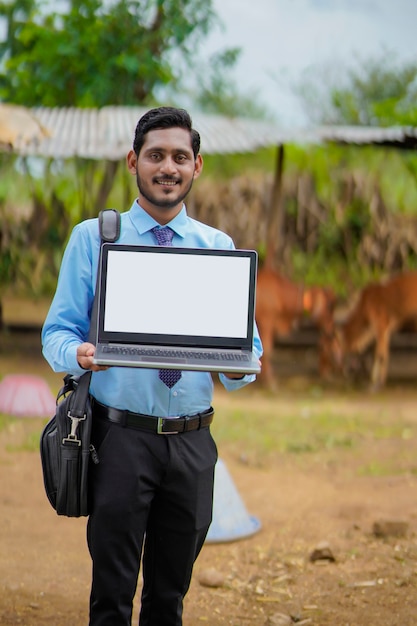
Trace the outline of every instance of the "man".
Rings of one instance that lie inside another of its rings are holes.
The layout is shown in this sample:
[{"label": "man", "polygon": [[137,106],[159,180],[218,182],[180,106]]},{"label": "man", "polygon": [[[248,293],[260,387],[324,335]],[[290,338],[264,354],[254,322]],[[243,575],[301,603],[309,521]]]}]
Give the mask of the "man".
[{"label": "man", "polygon": [[[211,521],[214,469],[217,458],[217,450],[208,426],[212,418],[213,380],[208,372],[181,371],[179,379],[166,380],[157,369],[104,367],[93,364],[94,346],[87,341],[95,286],[100,243],[97,218],[76,225],[65,251],[55,296],[42,331],[43,353],[54,370],[81,374],[86,370],[93,370],[90,392],[93,397],[93,440],[100,462],[90,467],[91,512],[87,528],[87,539],[93,565],[89,626],[127,626],[131,624],[132,604],[135,593],[143,549],[143,586],[139,624],[143,626],[182,626],[183,599],[189,587],[194,562],[203,544]],[[174,246],[230,249],[235,246],[228,235],[188,217],[183,202],[202,169],[199,133],[194,130],[188,113],[181,109],[162,107],[147,112],[138,122],[132,150],[127,155],[128,170],[136,179],[139,193],[130,210],[121,215],[120,243],[158,245],[161,228],[167,226]],[[157,417],[194,416],[200,414],[202,428],[173,436],[156,434]],[[254,375],[219,374],[227,390],[237,389],[254,380]],[[127,413],[135,421],[145,422],[146,427],[124,427],[123,418]],[[255,328],[254,348],[259,358],[263,350]]]}]

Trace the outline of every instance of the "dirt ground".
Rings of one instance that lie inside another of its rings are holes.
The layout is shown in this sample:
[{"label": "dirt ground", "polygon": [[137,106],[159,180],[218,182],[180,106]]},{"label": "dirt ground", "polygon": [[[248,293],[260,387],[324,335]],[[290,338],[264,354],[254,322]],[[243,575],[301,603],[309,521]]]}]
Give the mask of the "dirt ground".
[{"label": "dirt ground", "polygon": [[[300,353],[290,365],[282,364],[280,388],[274,396],[255,385],[234,395],[215,390],[216,421],[221,422],[223,406],[273,406],[277,417],[289,407],[304,414],[313,402],[315,408],[339,410],[341,421],[363,409],[384,417],[384,423],[402,423],[402,437],[365,437],[355,449],[331,449],[307,455],[272,454],[262,460],[249,449],[239,450],[232,444],[219,446],[219,452],[249,513],[258,519],[262,527],[255,534],[237,541],[206,544],[196,564],[191,587],[185,603],[184,626],[258,625],[293,624],[319,626],[417,626],[417,459],[416,450],[417,422],[416,409],[417,391],[408,355],[401,364],[409,378],[392,378],[385,392],[370,396],[365,389],[348,394],[345,390],[321,389],[314,377],[313,354]],[[38,453],[21,449],[29,433],[38,434],[45,420],[19,418],[0,433],[0,624],[32,626],[83,626],[87,625],[90,563],[85,541],[86,520],[57,517],[44,494]],[[53,389],[62,379],[51,374],[35,350],[13,352],[14,340],[10,336],[0,344],[0,374],[22,371],[47,377]],[[362,466],[395,467],[395,472],[361,473]],[[207,586],[206,577],[214,571],[220,578],[219,586]],[[375,522],[388,523],[383,537],[375,533]],[[311,560],[317,547],[322,549],[319,560]],[[136,600],[133,624],[137,623],[138,604]],[[303,376],[294,374],[297,362]]]}]

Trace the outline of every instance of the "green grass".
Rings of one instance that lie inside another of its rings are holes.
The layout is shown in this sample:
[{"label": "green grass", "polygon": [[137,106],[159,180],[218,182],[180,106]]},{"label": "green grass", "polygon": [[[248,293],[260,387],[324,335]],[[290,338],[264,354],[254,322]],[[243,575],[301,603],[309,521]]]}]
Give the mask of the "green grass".
[{"label": "green grass", "polygon": [[[16,452],[39,452],[39,448],[40,436],[47,419],[18,417],[4,414],[0,414],[0,433],[6,432],[6,440],[5,447],[6,451],[11,453]],[[7,441],[7,434],[10,434],[10,441]]]},{"label": "green grass", "polygon": [[[386,402],[390,392],[383,396],[356,393],[342,394],[319,392],[314,387],[294,394],[287,389],[276,395],[271,395],[249,388],[228,394],[221,389],[215,391],[214,405],[216,413],[212,429],[220,454],[226,449],[237,456],[251,456],[263,462],[286,460],[307,465],[318,462],[343,464],[353,460],[354,471],[363,476],[382,476],[407,472],[417,472],[417,464],[414,459],[415,440],[417,436],[417,424],[413,419],[414,400],[409,398],[408,413],[399,411],[403,397]],[[20,451],[38,452],[40,435],[48,418],[24,419],[0,414],[0,433],[9,430],[13,437],[5,436],[6,448],[9,453]],[[385,450],[383,457],[379,458],[378,453]],[[368,457],[368,449],[373,451]]]},{"label": "green grass", "polygon": [[274,451],[282,453],[293,453],[314,452],[324,449],[329,449],[337,447],[352,448],[362,432],[358,420],[350,419],[341,419],[336,415],[325,412],[312,415],[305,417],[302,411],[290,410],[284,414],[276,414],[273,409],[269,411],[258,411],[251,409],[229,410],[222,408],[221,423],[216,422],[215,433],[218,441],[225,442],[239,441],[246,446],[256,448],[258,452],[262,454]]},{"label": "green grass", "polygon": [[39,452],[40,439],[41,431],[37,430],[29,433],[26,433],[21,442],[17,444],[9,445],[6,446],[7,451],[11,453],[16,452]]},{"label": "green grass", "polygon": [[[257,409],[252,406],[247,408],[221,407],[221,414],[216,420],[213,430],[218,441],[228,443],[237,441],[255,448],[261,453],[267,453],[273,450],[282,453],[313,452],[338,448],[350,449],[369,439],[404,438],[404,425],[395,422],[385,421],[380,416],[369,416],[366,411],[348,416],[340,414],[337,410],[332,411],[327,408],[320,408],[320,402],[317,407],[305,407],[301,405],[278,411],[272,406],[266,409]],[[414,435],[415,428],[409,425],[406,430],[408,439]]]},{"label": "green grass", "polygon": [[[235,451],[250,452],[260,459],[306,457],[320,454],[337,461],[341,456],[349,453],[360,456],[361,449],[370,444],[378,446],[378,442],[396,441],[401,445],[414,446],[413,441],[417,435],[417,424],[409,423],[406,418],[399,419],[386,405],[383,399],[364,396],[365,400],[361,403],[343,396],[338,397],[307,393],[300,399],[275,397],[245,396],[240,403],[236,395],[231,402],[224,396],[225,401],[215,404],[216,414],[212,429],[214,436],[219,447],[225,446]],[[385,471],[370,463],[368,469],[363,471],[371,475]]]},{"label": "green grass", "polygon": [[12,418],[11,417],[0,413],[0,432],[4,430],[9,424]]}]

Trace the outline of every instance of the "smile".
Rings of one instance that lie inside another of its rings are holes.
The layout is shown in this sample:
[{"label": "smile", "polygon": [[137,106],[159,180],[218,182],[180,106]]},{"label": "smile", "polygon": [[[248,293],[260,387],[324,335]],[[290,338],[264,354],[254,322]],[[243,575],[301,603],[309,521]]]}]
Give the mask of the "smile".
[{"label": "smile", "polygon": [[177,183],[177,181],[165,180],[160,180],[156,181],[158,185],[167,186],[175,186]]}]

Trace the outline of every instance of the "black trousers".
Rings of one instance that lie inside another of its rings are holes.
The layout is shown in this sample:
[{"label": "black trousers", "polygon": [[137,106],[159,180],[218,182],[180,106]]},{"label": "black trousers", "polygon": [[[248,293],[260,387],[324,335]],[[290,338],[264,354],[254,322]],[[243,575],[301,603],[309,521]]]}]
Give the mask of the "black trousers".
[{"label": "black trousers", "polygon": [[91,512],[87,527],[87,541],[93,564],[90,603],[90,626],[131,626],[133,600],[136,590],[142,555],[143,585],[139,626],[182,626],[183,599],[189,588],[194,563],[203,545],[212,517],[214,469],[217,458],[216,446],[208,428],[183,434],[160,435],[122,427],[100,419],[94,419],[92,440],[98,452],[100,464],[91,466],[90,476]]}]

